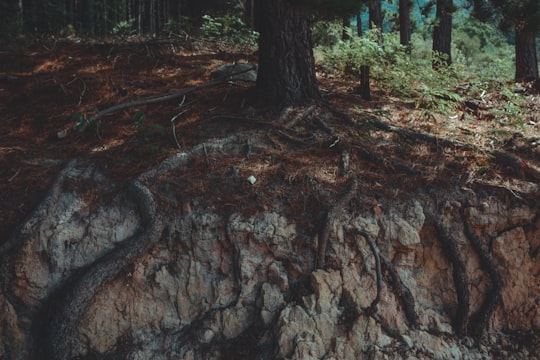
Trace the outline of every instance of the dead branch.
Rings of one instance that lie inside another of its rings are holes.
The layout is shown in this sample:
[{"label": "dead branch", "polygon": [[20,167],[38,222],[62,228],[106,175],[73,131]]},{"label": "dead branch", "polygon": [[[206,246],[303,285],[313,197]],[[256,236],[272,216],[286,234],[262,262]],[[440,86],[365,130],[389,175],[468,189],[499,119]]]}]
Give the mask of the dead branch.
[{"label": "dead branch", "polygon": [[464,261],[461,257],[457,242],[445,229],[442,224],[438,223],[436,226],[437,231],[443,243],[443,248],[445,249],[452,264],[453,271],[452,272],[457,298],[457,309],[454,321],[454,330],[458,336],[467,336],[467,328],[469,308],[469,291]]},{"label": "dead branch", "polygon": [[354,174],[350,181],[350,185],[346,193],[332,206],[328,212],[325,222],[325,224],[320,234],[319,239],[317,258],[316,264],[316,268],[324,268],[325,264],[325,259],[328,242],[331,230],[334,223],[337,217],[343,211],[344,207],[348,204],[355,194],[358,185],[356,176]]},{"label": "dead branch", "polygon": [[501,277],[495,266],[491,257],[488,251],[481,240],[476,234],[466,217],[464,209],[461,210],[461,215],[464,225],[465,234],[473,246],[479,257],[481,265],[485,268],[491,279],[492,285],[492,289],[487,293],[486,298],[480,310],[474,316],[475,320],[469,324],[469,330],[472,335],[476,337],[481,337],[493,312],[501,299],[501,293],[503,285]]},{"label": "dead branch", "polygon": [[390,279],[390,283],[394,290],[399,300],[401,301],[406,317],[410,324],[410,326],[414,329],[418,328],[419,324],[419,319],[415,309],[415,301],[413,296],[410,290],[403,282],[392,262],[384,256],[385,255],[380,254],[380,258],[382,266],[386,271],[389,275]]},{"label": "dead branch", "polygon": [[107,108],[100,111],[83,124],[78,126],[78,130],[82,131],[86,128],[86,124],[94,122],[104,116],[118,111],[142,105],[154,104],[173,100],[184,96],[190,93],[206,88],[222,84],[227,83],[231,77],[245,73],[254,69],[254,66],[241,71],[229,73],[221,77],[203,84],[189,87],[174,93],[170,94],[150,97],[119,104]]}]

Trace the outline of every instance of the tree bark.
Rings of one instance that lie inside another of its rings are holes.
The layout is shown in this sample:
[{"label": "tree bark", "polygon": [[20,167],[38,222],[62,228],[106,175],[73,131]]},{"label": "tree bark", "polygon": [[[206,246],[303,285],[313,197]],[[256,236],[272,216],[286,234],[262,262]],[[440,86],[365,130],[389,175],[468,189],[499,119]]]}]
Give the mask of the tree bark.
[{"label": "tree bark", "polygon": [[347,41],[351,39],[349,29],[351,25],[350,18],[349,16],[343,16],[342,19],[342,27],[343,25],[342,34],[342,39],[343,41]]},{"label": "tree bark", "polygon": [[360,37],[364,36],[363,35],[362,22],[361,15],[359,12],[356,16],[357,26],[357,35]]},{"label": "tree bark", "polygon": [[516,64],[515,81],[528,81],[538,79],[539,75],[538,68],[538,60],[536,46],[536,38],[534,33],[525,29],[517,24],[515,31],[516,39],[515,48]]},{"label": "tree bark", "polygon": [[269,104],[285,106],[299,106],[321,98],[316,78],[315,71],[309,15],[305,9],[295,6],[284,0],[262,0],[257,3],[256,9],[256,20],[259,25],[260,36],[259,41],[259,65],[256,89],[258,101]]},{"label": "tree bark", "polygon": [[437,0],[436,19],[436,25],[434,26],[433,41],[433,48],[432,48],[436,55],[433,63],[435,68],[442,64],[447,65],[451,65],[452,61],[451,54],[451,44],[452,24],[453,0]]},{"label": "tree bark", "polygon": [[409,47],[411,43],[411,26],[410,15],[412,4],[412,0],[399,0],[399,15],[400,37],[400,44]]},{"label": "tree bark", "polygon": [[376,27],[377,28],[381,31],[382,34],[383,30],[383,23],[384,21],[382,9],[382,1],[380,0],[371,0],[369,6],[369,22],[370,20],[369,28],[371,29]]},{"label": "tree bark", "polygon": [[15,35],[14,31],[18,32],[21,30],[18,25],[22,22],[22,0],[8,0],[6,1],[0,1],[0,31],[3,31],[0,35],[0,42],[5,39],[5,40],[9,40],[9,37]]}]

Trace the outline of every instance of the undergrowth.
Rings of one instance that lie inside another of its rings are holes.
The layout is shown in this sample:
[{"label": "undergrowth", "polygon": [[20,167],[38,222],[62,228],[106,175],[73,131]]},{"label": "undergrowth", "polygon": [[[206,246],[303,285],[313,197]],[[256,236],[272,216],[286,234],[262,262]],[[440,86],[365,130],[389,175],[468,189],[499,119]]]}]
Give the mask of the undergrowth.
[{"label": "undergrowth", "polygon": [[376,29],[366,31],[362,37],[357,36],[350,28],[345,30],[348,34],[348,40],[340,40],[342,29],[337,22],[332,26],[327,26],[328,33],[324,36],[320,36],[321,32],[316,24],[314,28],[315,39],[319,45],[315,50],[317,62],[325,72],[339,74],[355,81],[359,81],[360,67],[369,65],[371,80],[386,92],[401,99],[413,101],[417,109],[443,114],[449,114],[463,105],[464,99],[486,100],[486,95],[498,94],[503,97],[503,106],[495,107],[489,111],[496,119],[502,119],[507,125],[520,126],[520,120],[526,113],[524,96],[514,91],[513,74],[513,49],[497,31],[489,26],[470,19],[458,21],[453,33],[452,66],[433,65],[433,59],[439,58],[441,54],[433,54],[431,50],[431,39],[429,26],[418,27],[413,34],[410,48],[399,44],[399,32],[382,33]]}]

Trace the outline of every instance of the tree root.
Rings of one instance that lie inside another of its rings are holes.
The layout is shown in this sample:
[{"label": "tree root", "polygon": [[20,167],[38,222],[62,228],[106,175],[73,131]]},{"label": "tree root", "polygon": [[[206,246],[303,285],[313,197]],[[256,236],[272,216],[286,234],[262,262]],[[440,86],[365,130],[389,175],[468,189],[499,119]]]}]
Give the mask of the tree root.
[{"label": "tree root", "polygon": [[357,152],[360,156],[369,161],[374,162],[378,164],[389,164],[392,169],[396,170],[411,176],[419,175],[428,176],[429,174],[428,172],[417,169],[406,164],[402,162],[390,160],[385,158],[380,157],[371,151],[363,147],[355,145],[353,147]]},{"label": "tree root", "polygon": [[453,272],[453,278],[457,297],[458,305],[454,321],[454,331],[459,336],[466,336],[467,334],[468,316],[470,304],[468,282],[464,262],[460,255],[460,254],[457,242],[444,228],[439,222],[436,227],[439,235],[443,241],[443,246],[447,253],[452,264]]},{"label": "tree root", "polygon": [[156,205],[150,190],[136,179],[129,185],[129,191],[137,203],[141,217],[143,231],[125,240],[108,254],[89,265],[82,275],[75,274],[65,285],[49,298],[49,302],[61,299],[59,304],[54,303],[44,307],[44,311],[51,310],[47,307],[54,307],[58,308],[47,328],[45,350],[48,359],[69,359],[70,350],[76,342],[74,336],[77,325],[91,301],[107,282],[115,278],[122,269],[146,251],[160,239],[163,228],[163,223],[157,215]]},{"label": "tree root", "polygon": [[[32,212],[24,223],[28,224],[30,219],[34,220],[33,223],[37,219],[43,218],[47,213],[52,204],[56,203],[58,198],[61,196],[62,185],[67,175],[76,165],[76,161],[74,160],[68,163],[59,173],[54,181],[45,198],[37,208]],[[22,245],[23,243],[22,239],[27,236],[30,229],[25,229],[24,227],[19,229],[5,242],[0,244],[0,255],[7,253]]]},{"label": "tree root", "polygon": [[443,138],[436,136],[390,125],[374,118],[368,118],[363,120],[378,129],[388,132],[393,132],[402,136],[422,141],[439,146],[458,149],[479,151],[489,155],[505,168],[510,169],[512,173],[516,178],[521,179],[529,178],[533,181],[540,182],[540,172],[532,167],[528,166],[523,160],[509,153],[499,150],[491,150],[479,147],[469,143]]},{"label": "tree root", "polygon": [[325,260],[327,247],[330,234],[333,225],[338,215],[342,212],[344,207],[348,204],[356,193],[356,191],[358,184],[356,176],[353,174],[352,178],[351,178],[349,187],[347,191],[331,208],[328,212],[325,222],[325,224],[320,234],[319,239],[317,256],[316,261],[316,268],[321,268],[321,269],[325,267]]},{"label": "tree root", "polygon": [[376,245],[373,241],[368,233],[362,229],[356,228],[354,232],[360,235],[365,239],[369,246],[373,254],[375,259],[376,279],[377,293],[375,299],[371,303],[369,307],[365,309],[366,314],[371,315],[375,314],[377,311],[377,306],[381,299],[382,285],[381,257],[380,257],[378,249]]},{"label": "tree root", "polygon": [[397,271],[391,261],[381,254],[380,256],[382,267],[386,270],[389,275],[391,285],[402,304],[404,311],[406,317],[409,322],[410,326],[414,329],[418,328],[419,324],[419,319],[415,309],[415,303],[414,298],[411,292],[403,282],[400,277]]},{"label": "tree root", "polygon": [[485,248],[481,240],[476,234],[467,219],[464,211],[462,208],[461,215],[464,225],[465,234],[471,243],[478,255],[482,266],[485,268],[491,279],[493,288],[486,294],[486,299],[478,313],[474,315],[474,321],[469,323],[469,331],[473,336],[478,338],[481,337],[493,312],[501,299],[501,293],[503,285],[501,277],[494,264],[489,252]]}]

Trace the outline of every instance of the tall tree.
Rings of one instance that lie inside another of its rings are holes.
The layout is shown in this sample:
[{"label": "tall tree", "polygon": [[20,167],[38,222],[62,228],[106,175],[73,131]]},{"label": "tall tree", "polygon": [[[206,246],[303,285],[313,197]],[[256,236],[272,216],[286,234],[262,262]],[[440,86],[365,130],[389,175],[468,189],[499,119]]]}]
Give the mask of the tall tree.
[{"label": "tall tree", "polygon": [[[369,12],[369,28],[378,31],[382,34],[384,21],[382,9],[382,0],[369,0],[368,4]],[[370,75],[370,66],[366,65],[362,65],[360,68],[360,83],[359,92],[363,99],[367,100],[371,100]]]},{"label": "tall tree", "polygon": [[357,36],[361,37],[362,35],[363,37],[362,21],[361,14],[359,13],[356,14],[357,28]]},{"label": "tall tree", "polygon": [[409,47],[411,43],[411,23],[410,16],[412,5],[413,4],[411,0],[399,0],[399,22],[400,40],[400,44]]},{"label": "tall tree", "polygon": [[315,72],[309,13],[304,7],[285,0],[260,0],[256,7],[256,20],[260,34],[259,41],[259,67],[256,88],[258,99],[269,103],[285,105],[301,105],[315,99],[320,98]]},{"label": "tall tree", "polygon": [[257,28],[260,34],[259,39],[259,66],[256,90],[259,101],[287,106],[302,105],[321,98],[315,73],[315,63],[313,54],[310,21],[314,14],[333,14],[337,16],[356,13],[362,4],[355,0],[259,0],[255,7]]},{"label": "tall tree", "polygon": [[369,28],[375,28],[379,29],[382,34],[384,20],[382,8],[382,0],[369,0],[368,4],[369,8],[369,22],[370,20]]},{"label": "tall tree", "polygon": [[433,35],[433,50],[436,55],[434,65],[438,66],[442,63],[448,65],[452,63],[451,51],[452,27],[452,14],[456,9],[453,3],[453,0],[436,0],[436,17]]},{"label": "tall tree", "polygon": [[22,12],[20,0],[4,0],[0,2],[0,43],[4,41],[9,41],[17,33],[21,30],[20,27],[22,20],[21,16]]},{"label": "tall tree", "polygon": [[473,15],[482,20],[487,20],[495,18],[499,20],[500,28],[508,32],[513,28],[515,35],[515,80],[519,81],[539,79],[538,58],[536,46],[536,37],[540,32],[540,0],[471,0],[473,6]]}]

